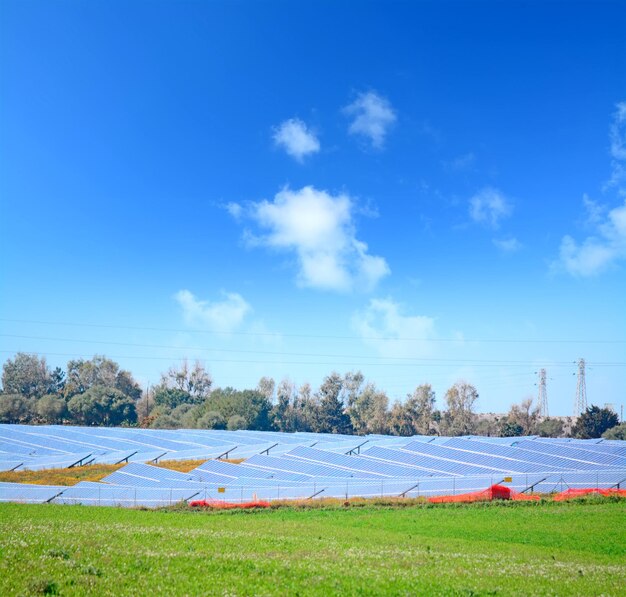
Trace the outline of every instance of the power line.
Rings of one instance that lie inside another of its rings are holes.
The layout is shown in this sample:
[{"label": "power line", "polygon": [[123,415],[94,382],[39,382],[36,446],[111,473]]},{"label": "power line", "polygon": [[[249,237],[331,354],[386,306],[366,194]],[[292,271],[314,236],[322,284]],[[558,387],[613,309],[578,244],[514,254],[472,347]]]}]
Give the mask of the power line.
[{"label": "power line", "polygon": [[[354,367],[372,367],[377,366],[390,367],[425,366],[438,367],[448,367],[452,364],[470,364],[474,366],[498,366],[503,365],[528,367],[532,365],[532,361],[500,360],[485,360],[437,359],[415,358],[412,362],[402,363],[359,363],[351,362],[345,363],[334,361],[330,362],[320,361],[289,361],[242,359],[211,359],[212,362],[241,364],[320,365]],[[182,357],[143,355],[107,355],[111,358],[120,359],[153,360],[161,360],[178,361]],[[0,350],[3,353],[10,353],[25,352],[32,355],[59,356],[74,358],[85,358],[82,353],[64,353],[16,350]],[[625,366],[626,362],[594,362],[593,366]],[[571,367],[571,361],[556,361],[551,364],[558,367]]]},{"label": "power line", "polygon": [[[471,363],[486,362],[497,364],[526,364],[530,361],[516,360],[458,359],[430,358],[390,356],[313,353],[305,353],[289,351],[278,351],[218,348],[197,346],[191,347],[154,344],[88,340],[68,338],[18,335],[9,334],[0,334],[0,337],[35,340],[62,342],[71,342],[104,345],[175,350],[197,351],[268,355],[279,356],[293,356],[327,358],[374,359],[386,360],[419,361],[426,361]],[[570,365],[570,361],[555,362],[562,365]],[[617,365],[626,363],[613,363]],[[599,365],[608,363],[595,363]]]},{"label": "power line", "polygon": [[626,340],[608,339],[515,339],[511,338],[487,339],[447,338],[376,336],[354,336],[307,334],[293,334],[277,332],[264,332],[234,331],[170,328],[119,325],[115,324],[101,324],[70,322],[31,320],[0,318],[2,322],[41,325],[49,325],[109,329],[123,329],[139,331],[153,331],[177,333],[191,333],[240,336],[251,336],[309,338],[324,339],[349,340],[407,341],[453,343],[465,342],[470,343],[538,343],[574,344],[626,344]]}]

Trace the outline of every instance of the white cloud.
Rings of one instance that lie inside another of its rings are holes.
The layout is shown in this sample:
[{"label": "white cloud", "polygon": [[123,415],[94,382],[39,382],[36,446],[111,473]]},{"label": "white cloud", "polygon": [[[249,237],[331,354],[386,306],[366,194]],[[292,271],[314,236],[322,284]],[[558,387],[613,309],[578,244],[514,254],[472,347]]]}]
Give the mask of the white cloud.
[{"label": "white cloud", "polygon": [[601,223],[607,210],[605,205],[603,205],[589,198],[588,194],[583,194],[583,204],[587,213],[586,224],[589,225],[597,225]]},{"label": "white cloud", "polygon": [[368,138],[374,148],[382,148],[389,128],[397,119],[395,112],[387,99],[371,91],[364,93],[360,93],[355,101],[343,109],[344,114],[354,117],[349,128],[349,133],[363,136]]},{"label": "white cloud", "polygon": [[432,355],[434,351],[433,341],[436,337],[435,326],[435,319],[426,316],[416,315],[406,315],[402,313],[400,305],[390,298],[370,300],[367,308],[354,314],[352,318],[352,326],[361,337],[364,343],[375,348],[380,355],[386,357],[395,357],[422,358]]},{"label": "white cloud", "polygon": [[497,239],[493,239],[494,245],[501,250],[506,253],[510,253],[515,252],[521,249],[522,245],[517,238],[513,237],[507,237],[509,238]]},{"label": "white cloud", "polygon": [[224,300],[211,302],[200,300],[188,290],[182,289],[173,296],[182,309],[185,321],[188,325],[204,327],[208,330],[223,333],[231,332],[240,326],[251,309],[250,305],[238,294],[223,292]]},{"label": "white cloud", "polygon": [[226,204],[226,209],[233,218],[238,219],[241,217],[243,209],[241,205],[235,202],[230,202]]},{"label": "white cloud", "polygon": [[616,262],[626,259],[626,200],[624,204],[609,211],[605,218],[596,225],[596,234],[588,237],[578,244],[571,236],[567,235],[561,241],[559,260],[553,264],[553,268],[562,269],[575,276],[590,276],[598,274],[604,271]]},{"label": "white cloud", "polygon": [[368,254],[366,244],[356,238],[352,215],[355,206],[347,194],[334,196],[325,191],[308,186],[294,192],[287,188],[277,193],[273,201],[262,201],[251,206],[250,216],[268,233],[255,239],[255,244],[261,244],[279,249],[296,251],[299,267],[298,281],[302,286],[341,291],[372,289],[382,278],[391,272],[384,258]]},{"label": "white cloud", "polygon": [[274,131],[273,139],[277,146],[282,146],[289,155],[302,162],[304,157],[310,154],[317,153],[320,149],[320,144],[315,134],[309,129],[303,121],[294,118],[282,122]]},{"label": "white cloud", "polygon": [[501,220],[509,216],[512,212],[512,203],[506,198],[502,192],[491,187],[485,187],[470,199],[469,204],[469,212],[472,219],[476,222],[484,224],[497,229]]},{"label": "white cloud", "polygon": [[626,102],[621,102],[616,105],[616,109],[610,129],[610,140],[611,144],[610,148],[612,172],[610,180],[606,183],[608,187],[616,187],[620,195],[626,195]]}]

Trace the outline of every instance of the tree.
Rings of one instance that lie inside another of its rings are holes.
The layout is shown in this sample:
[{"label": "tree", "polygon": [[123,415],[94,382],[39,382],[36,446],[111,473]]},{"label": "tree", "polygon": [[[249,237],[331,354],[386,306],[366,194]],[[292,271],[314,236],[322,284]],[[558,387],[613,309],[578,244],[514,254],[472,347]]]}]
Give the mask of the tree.
[{"label": "tree", "polygon": [[428,435],[430,431],[435,401],[435,394],[430,384],[422,384],[417,387],[412,394],[408,395],[405,404],[405,408],[414,434]]},{"label": "tree", "polygon": [[[47,365],[45,357],[18,352],[13,359],[9,359],[4,363],[2,378],[3,394],[20,394],[27,398],[40,397],[52,391],[58,380],[54,378]],[[62,379],[62,373],[59,369],[60,374]]]},{"label": "tree", "polygon": [[48,424],[57,424],[62,422],[67,415],[67,405],[66,400],[58,396],[48,394],[39,399],[35,405],[34,408],[39,420],[43,423]]},{"label": "tree", "polygon": [[29,422],[32,415],[33,400],[19,394],[2,394],[0,397],[0,423],[9,423],[16,424]]},{"label": "tree", "polygon": [[161,376],[161,382],[160,387],[168,389],[175,389],[188,394],[190,398],[190,402],[198,404],[202,402],[209,396],[213,382],[209,373],[199,361],[195,362],[191,369],[186,359],[184,359],[179,367],[171,367],[166,373]]},{"label": "tree", "polygon": [[203,429],[217,429],[221,430],[226,429],[226,421],[222,414],[216,411],[208,411],[202,416],[198,419],[197,423],[197,427]]},{"label": "tree", "polygon": [[155,389],[153,398],[155,406],[159,406],[168,409],[174,409],[183,404],[193,404],[197,403],[188,392],[185,391],[178,388],[170,388],[162,386],[157,386]]},{"label": "tree", "polygon": [[507,422],[514,426],[519,427],[521,431],[520,431],[519,435],[530,435],[535,433],[539,414],[539,410],[538,406],[533,407],[533,397],[529,397],[521,401],[519,405],[516,404],[512,405],[507,417]]},{"label": "tree", "polygon": [[83,393],[96,386],[106,387],[115,389],[133,400],[138,400],[141,396],[142,390],[128,371],[121,370],[119,364],[101,355],[96,355],[90,360],[79,359],[69,361],[67,365],[67,378],[65,383],[64,394],[68,397]]},{"label": "tree", "polygon": [[351,433],[352,429],[350,418],[345,411],[345,405],[342,399],[343,379],[338,373],[334,372],[327,376],[324,380],[318,391],[319,402],[320,432],[345,434],[343,433]]},{"label": "tree", "polygon": [[309,383],[305,383],[300,386],[297,396],[294,398],[293,413],[294,427],[296,431],[319,432],[321,428],[321,417],[319,397],[313,393]]},{"label": "tree", "polygon": [[246,420],[243,416],[235,414],[231,416],[228,420],[227,425],[227,429],[232,431],[246,429]]},{"label": "tree", "polygon": [[609,440],[626,440],[626,423],[622,423],[610,428],[602,434],[602,438]]},{"label": "tree", "polygon": [[395,401],[390,410],[388,424],[390,432],[394,435],[407,437],[413,435],[413,428],[412,421],[403,403],[399,401]]},{"label": "tree", "polygon": [[77,422],[84,425],[112,426],[124,424],[134,424],[137,420],[136,405],[133,399],[114,388],[97,385],[90,388],[83,393],[74,395],[68,402],[68,410]]},{"label": "tree", "polygon": [[289,379],[283,379],[279,384],[276,391],[276,404],[272,407],[271,417],[274,428],[282,432],[292,432],[297,430],[295,417],[294,404],[296,393],[294,384]]},{"label": "tree", "polygon": [[351,423],[355,433],[360,434],[376,433],[381,434],[386,433],[388,429],[388,406],[389,400],[385,392],[377,389],[373,383],[368,383],[361,392],[354,396],[350,396],[349,401],[349,405],[347,411],[350,417]]},{"label": "tree", "polygon": [[572,430],[572,437],[580,439],[600,438],[604,432],[619,424],[618,416],[611,410],[607,408],[603,408],[593,405],[586,409],[586,411],[579,416]]},{"label": "tree", "polygon": [[246,429],[255,430],[268,430],[272,428],[270,416],[272,406],[267,398],[255,390],[245,390],[241,391],[231,388],[215,389],[204,403],[203,408],[207,411],[216,411],[227,421],[234,415],[240,415],[246,420]]},{"label": "tree", "polygon": [[517,437],[523,435],[524,433],[523,427],[519,424],[515,422],[508,419],[504,419],[501,423],[500,435],[503,437]]},{"label": "tree", "polygon": [[564,426],[561,420],[548,417],[536,425],[536,433],[541,437],[550,437],[554,438],[563,436]]},{"label": "tree", "polygon": [[275,388],[275,382],[273,378],[264,376],[259,380],[256,390],[261,394],[271,401],[273,397]]},{"label": "tree", "polygon": [[451,386],[446,393],[445,397],[447,408],[443,415],[442,424],[442,431],[447,435],[455,436],[462,435],[466,435],[472,432],[475,421],[474,409],[474,404],[478,398],[478,394],[474,386],[464,381],[460,381]]}]

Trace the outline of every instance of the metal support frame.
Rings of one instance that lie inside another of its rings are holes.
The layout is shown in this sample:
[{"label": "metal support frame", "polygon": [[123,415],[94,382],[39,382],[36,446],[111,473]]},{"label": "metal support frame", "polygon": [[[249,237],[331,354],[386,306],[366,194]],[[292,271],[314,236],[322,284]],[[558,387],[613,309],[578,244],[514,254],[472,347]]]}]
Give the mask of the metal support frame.
[{"label": "metal support frame", "polygon": [[419,488],[420,483],[418,481],[418,483],[414,485],[408,489],[401,493],[400,493],[398,497],[405,497],[407,493],[408,493],[414,489]]},{"label": "metal support frame", "polygon": [[217,460],[222,460],[225,455],[226,459],[228,458],[228,454],[238,448],[238,446],[235,446],[231,448],[217,457]]},{"label": "metal support frame", "polygon": [[269,451],[275,447],[279,445],[278,441],[277,443],[274,444],[261,452],[259,453],[262,455],[264,454],[269,455]]},{"label": "metal support frame", "polygon": [[137,451],[135,451],[124,458],[115,463],[116,465],[124,462],[128,463],[129,458],[133,456],[139,452]]},{"label": "metal support frame", "polygon": [[354,455],[355,450],[358,456],[360,453],[360,448],[364,445],[370,441],[371,440],[365,440],[365,441],[353,448],[346,452],[346,455]]},{"label": "metal support frame", "polygon": [[154,458],[148,462],[156,463],[154,464],[158,463],[159,458],[160,459],[168,453],[167,451]]},{"label": "metal support frame", "polygon": [[65,488],[64,490],[63,490],[50,498],[43,503],[49,503],[53,501],[55,499],[63,494],[66,490]]},{"label": "metal support frame", "polygon": [[544,477],[544,478],[532,484],[521,491],[520,493],[524,493],[529,490],[532,492],[535,486],[539,484],[548,479],[548,477]]},{"label": "metal support frame", "polygon": [[76,466],[82,466],[83,461],[84,461],[91,456],[93,455],[91,453],[86,456],[80,459],[67,467],[69,470],[69,468],[73,468]]},{"label": "metal support frame", "polygon": [[320,494],[325,491],[325,488],[316,492],[312,495],[305,499],[312,499]]}]

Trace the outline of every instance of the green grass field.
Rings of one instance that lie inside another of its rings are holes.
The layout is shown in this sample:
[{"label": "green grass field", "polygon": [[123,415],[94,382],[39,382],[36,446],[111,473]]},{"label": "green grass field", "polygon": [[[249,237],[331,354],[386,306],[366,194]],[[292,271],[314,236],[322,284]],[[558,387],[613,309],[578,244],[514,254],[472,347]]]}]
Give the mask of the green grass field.
[{"label": "green grass field", "polygon": [[398,507],[333,507],[313,509],[284,508],[258,511],[212,512],[175,510],[148,511],[76,506],[0,504],[0,595],[56,594],[129,595],[378,595],[382,594],[439,595],[624,595],[626,591],[626,501],[589,499],[581,503],[541,504],[520,503]]}]

